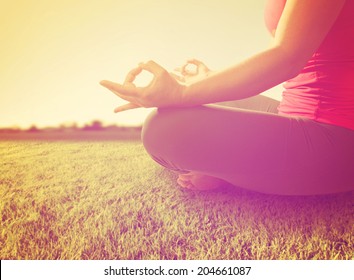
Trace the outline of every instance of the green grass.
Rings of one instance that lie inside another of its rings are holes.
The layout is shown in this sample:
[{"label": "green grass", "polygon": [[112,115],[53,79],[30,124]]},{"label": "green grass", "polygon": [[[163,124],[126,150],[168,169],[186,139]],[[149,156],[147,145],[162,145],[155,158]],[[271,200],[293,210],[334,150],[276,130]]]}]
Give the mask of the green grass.
[{"label": "green grass", "polygon": [[297,197],[282,197],[255,193],[227,186],[224,190],[201,193],[184,190],[177,187],[175,175],[160,167],[150,159],[139,142],[61,142],[29,141],[1,141],[0,146],[0,204],[1,218],[0,241],[0,259],[353,259],[353,193],[323,196]]}]

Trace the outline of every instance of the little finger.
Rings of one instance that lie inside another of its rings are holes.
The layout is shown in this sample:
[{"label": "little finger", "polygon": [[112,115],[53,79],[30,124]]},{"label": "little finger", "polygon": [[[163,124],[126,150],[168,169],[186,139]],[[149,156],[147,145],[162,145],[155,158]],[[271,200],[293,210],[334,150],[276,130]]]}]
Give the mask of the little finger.
[{"label": "little finger", "polygon": [[116,108],[115,108],[114,112],[116,113],[129,110],[138,108],[142,107],[140,105],[133,103],[130,102],[130,103],[125,104]]}]

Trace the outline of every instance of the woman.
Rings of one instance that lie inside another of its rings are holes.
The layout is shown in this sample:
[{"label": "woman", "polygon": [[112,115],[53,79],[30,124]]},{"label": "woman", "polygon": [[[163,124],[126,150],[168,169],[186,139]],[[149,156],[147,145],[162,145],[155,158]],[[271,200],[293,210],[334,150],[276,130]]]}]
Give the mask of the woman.
[{"label": "woman", "polygon": [[[130,103],[116,108],[116,112],[142,107],[158,107],[145,122],[142,137],[146,150],[160,164],[179,173],[178,183],[183,187],[195,189],[208,189],[216,187],[226,181],[234,185],[260,192],[290,195],[326,194],[354,190],[354,1],[346,0],[268,0],[265,16],[267,26],[273,37],[270,47],[248,59],[223,71],[211,73],[203,63],[193,60],[188,62],[197,65],[197,71],[194,75],[186,71],[186,64],[180,70],[181,76],[175,76],[153,61],[141,64],[128,74],[123,85],[103,80],[101,84]],[[284,81],[285,89],[281,103],[258,94],[262,92]],[[133,84],[135,77],[144,69],[155,75],[148,87],[138,88]]]}]

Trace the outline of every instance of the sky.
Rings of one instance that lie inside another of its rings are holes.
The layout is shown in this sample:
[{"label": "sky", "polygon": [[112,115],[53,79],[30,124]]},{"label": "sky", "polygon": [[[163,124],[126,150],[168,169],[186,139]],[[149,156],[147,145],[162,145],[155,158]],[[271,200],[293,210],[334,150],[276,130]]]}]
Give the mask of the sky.
[{"label": "sky", "polygon": [[[203,61],[213,70],[223,69],[241,61],[263,49],[269,44],[270,38],[264,25],[263,15],[264,1],[256,0],[124,0],[16,0],[8,1],[0,0],[0,127],[16,126],[26,128],[34,124],[43,127],[74,123],[82,125],[93,120],[102,120],[105,124],[140,125],[151,109],[138,109],[116,114],[112,112],[115,107],[126,102],[99,85],[99,81],[105,79],[122,82],[127,72],[139,63],[153,59],[169,71],[184,64],[188,58],[196,58]],[[137,85],[141,86],[148,83],[149,76],[143,75],[137,79]],[[268,93],[279,100],[280,96],[279,88]]]}]

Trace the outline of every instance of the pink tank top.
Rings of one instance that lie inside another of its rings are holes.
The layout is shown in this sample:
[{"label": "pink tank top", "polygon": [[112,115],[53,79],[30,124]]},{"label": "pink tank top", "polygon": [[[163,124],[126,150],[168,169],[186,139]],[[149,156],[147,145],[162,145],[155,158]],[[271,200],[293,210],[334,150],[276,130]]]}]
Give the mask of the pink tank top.
[{"label": "pink tank top", "polygon": [[[284,83],[284,89],[281,102],[278,108],[279,114],[297,116],[309,118],[319,122],[328,123],[348,128],[354,130],[354,0],[347,0],[339,16],[324,40],[312,57],[298,75]],[[267,0],[265,12],[265,21],[268,29],[273,35],[276,28],[287,0]]]}]

